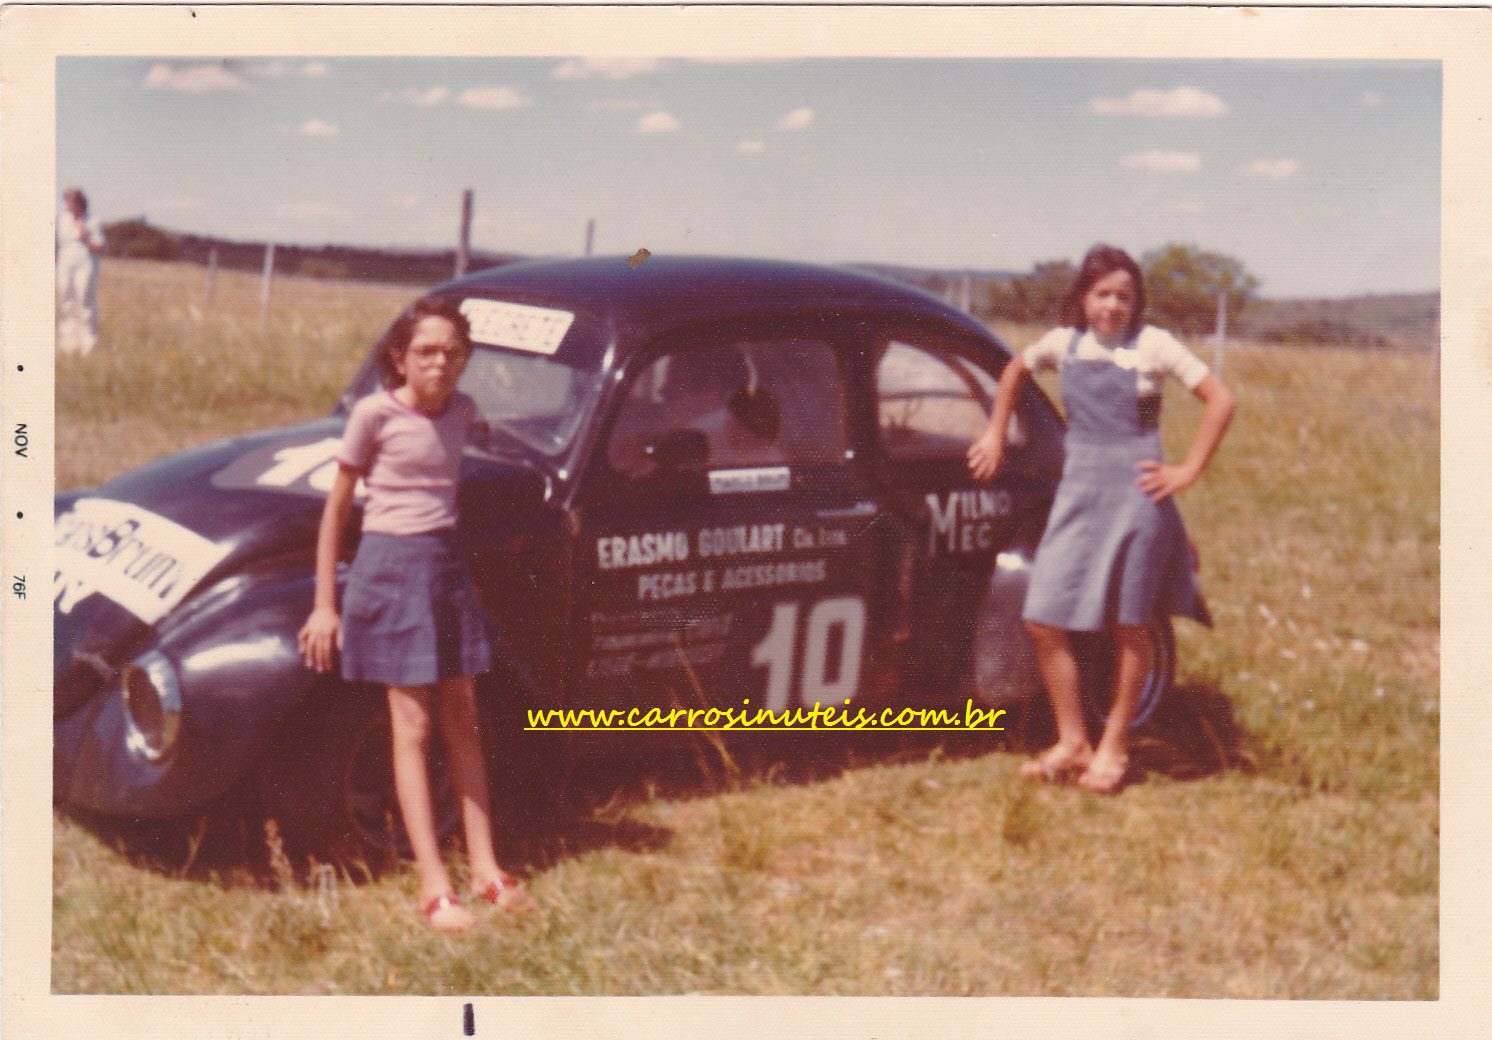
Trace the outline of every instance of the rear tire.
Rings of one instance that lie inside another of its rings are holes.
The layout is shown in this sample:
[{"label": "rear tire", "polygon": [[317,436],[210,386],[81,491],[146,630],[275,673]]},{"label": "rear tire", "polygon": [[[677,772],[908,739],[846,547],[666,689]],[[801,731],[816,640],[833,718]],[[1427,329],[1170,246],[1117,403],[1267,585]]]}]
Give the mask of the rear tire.
[{"label": "rear tire", "polygon": [[[281,729],[281,747],[262,762],[258,775],[260,794],[266,817],[276,820],[288,848],[343,864],[362,862],[375,869],[413,858],[399,810],[393,779],[389,712],[383,692],[357,686],[313,694],[305,709]],[[443,843],[459,828],[460,812],[444,761],[438,731],[430,739],[428,764],[437,837]]]},{"label": "rear tire", "polygon": [[[1071,635],[1073,649],[1078,661],[1085,716],[1099,731],[1106,721],[1112,697],[1115,662],[1115,648],[1110,632],[1095,633],[1075,633]],[[1161,710],[1174,685],[1176,653],[1173,627],[1169,615],[1157,615],[1145,626],[1151,652],[1151,667],[1144,679],[1131,728],[1137,729],[1155,717]]]}]

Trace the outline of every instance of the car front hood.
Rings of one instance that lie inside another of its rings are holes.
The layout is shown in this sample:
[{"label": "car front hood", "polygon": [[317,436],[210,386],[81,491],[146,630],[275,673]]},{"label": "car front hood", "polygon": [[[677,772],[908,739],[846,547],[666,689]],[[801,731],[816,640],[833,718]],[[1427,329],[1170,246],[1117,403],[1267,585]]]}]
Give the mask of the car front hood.
[{"label": "car front hood", "polygon": [[334,417],[224,440],[162,458],[88,491],[58,496],[56,503],[56,541],[54,673],[59,715],[73,709],[118,664],[149,638],[152,628],[183,607],[195,589],[206,587],[260,557],[298,555],[311,559],[320,515],[334,472],[343,419]]},{"label": "car front hood", "polygon": [[[162,458],[90,490],[56,498],[56,570],[54,590],[54,713],[66,715],[98,691],[120,666],[163,631],[181,623],[198,610],[242,593],[247,570],[311,572],[321,513],[335,476],[344,417],[333,417],[224,440]],[[468,455],[463,464],[461,512],[475,516],[510,510],[545,497],[549,481],[539,461],[526,455],[504,459]],[[354,514],[363,495],[359,484]]]}]

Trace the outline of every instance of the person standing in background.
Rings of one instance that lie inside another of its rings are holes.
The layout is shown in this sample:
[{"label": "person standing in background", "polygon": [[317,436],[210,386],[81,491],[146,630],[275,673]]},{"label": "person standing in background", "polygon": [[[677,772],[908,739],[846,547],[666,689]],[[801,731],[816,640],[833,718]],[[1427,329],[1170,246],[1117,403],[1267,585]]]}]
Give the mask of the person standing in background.
[{"label": "person standing in background", "polygon": [[96,294],[98,275],[98,258],[105,248],[105,236],[98,219],[88,216],[88,200],[80,189],[71,186],[63,193],[64,211],[57,217],[56,252],[58,303],[58,349],[65,353],[89,354],[98,343],[98,321]]}]

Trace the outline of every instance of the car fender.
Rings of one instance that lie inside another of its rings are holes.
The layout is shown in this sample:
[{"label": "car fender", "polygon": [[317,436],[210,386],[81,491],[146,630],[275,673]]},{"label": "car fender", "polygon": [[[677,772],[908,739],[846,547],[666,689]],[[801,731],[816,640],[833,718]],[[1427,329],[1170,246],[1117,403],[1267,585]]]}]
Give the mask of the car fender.
[{"label": "car fender", "polygon": [[180,729],[173,747],[154,762],[127,745],[129,722],[117,680],[58,730],[58,741],[73,743],[70,765],[64,769],[65,802],[97,812],[153,817],[174,815],[200,807],[228,790],[281,734],[283,722],[313,691],[327,686],[327,680],[303,666],[295,639],[311,608],[315,582],[303,567],[276,573],[235,576],[211,604],[192,611],[181,623],[163,632],[145,653],[160,653],[175,670],[181,701]]}]

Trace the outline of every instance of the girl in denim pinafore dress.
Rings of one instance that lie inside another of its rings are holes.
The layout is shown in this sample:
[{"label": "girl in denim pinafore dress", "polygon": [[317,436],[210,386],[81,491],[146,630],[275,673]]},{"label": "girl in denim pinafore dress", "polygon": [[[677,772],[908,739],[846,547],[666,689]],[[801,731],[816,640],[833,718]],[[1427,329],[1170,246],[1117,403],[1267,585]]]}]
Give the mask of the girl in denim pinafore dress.
[{"label": "girl in denim pinafore dress", "polygon": [[[1139,266],[1123,250],[1096,245],[1085,258],[1064,309],[1072,327],[1053,331],[1010,361],[1002,375],[989,428],[968,452],[972,474],[988,480],[1001,466],[1004,438],[1021,382],[1036,364],[1057,364],[1067,425],[1063,474],[1034,563],[1023,614],[1058,727],[1058,742],[1022,767],[1022,775],[1043,781],[1074,777],[1079,786],[1097,793],[1115,793],[1126,780],[1128,734],[1142,683],[1151,666],[1146,626],[1155,614],[1184,615],[1206,623],[1208,619],[1194,582],[1186,534],[1172,495],[1197,480],[1219,443],[1234,410],[1234,396],[1188,351],[1165,331],[1143,326],[1144,290]],[[1067,632],[1110,631],[1117,651],[1112,705],[1098,747],[1090,745],[1080,706],[1078,668]],[[1160,378],[1175,375],[1205,403],[1204,415],[1186,460],[1175,466],[1163,462],[1159,429]]]}]

